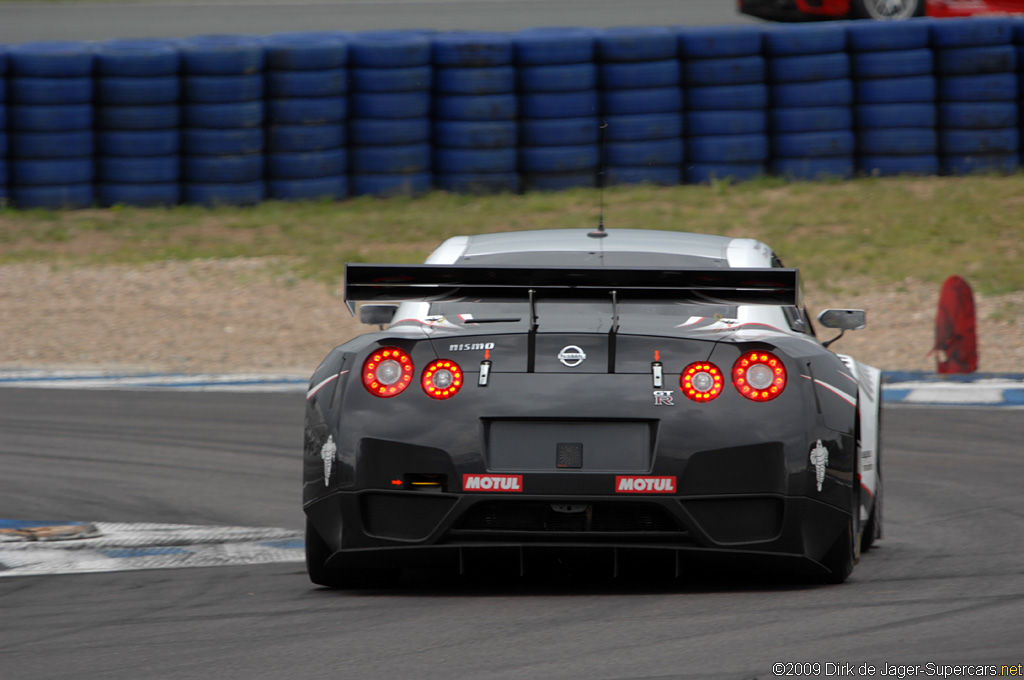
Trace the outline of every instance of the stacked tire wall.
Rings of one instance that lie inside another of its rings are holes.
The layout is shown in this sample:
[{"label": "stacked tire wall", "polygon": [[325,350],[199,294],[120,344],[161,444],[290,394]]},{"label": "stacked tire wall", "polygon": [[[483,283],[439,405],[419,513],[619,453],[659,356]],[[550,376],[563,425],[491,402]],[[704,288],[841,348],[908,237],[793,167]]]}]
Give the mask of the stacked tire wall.
[{"label": "stacked tire wall", "polygon": [[115,40],[99,43],[53,41],[0,47],[0,203],[21,208],[82,208],[96,205],[249,205],[265,200],[340,200],[350,196],[416,195],[435,189],[463,193],[496,193],[642,183],[667,185],[778,176],[796,180],[863,176],[1009,174],[1021,168],[1024,115],[1024,17],[826,23],[783,26],[532,28],[510,33],[399,31],[293,33],[267,36],[213,35],[174,40]]}]

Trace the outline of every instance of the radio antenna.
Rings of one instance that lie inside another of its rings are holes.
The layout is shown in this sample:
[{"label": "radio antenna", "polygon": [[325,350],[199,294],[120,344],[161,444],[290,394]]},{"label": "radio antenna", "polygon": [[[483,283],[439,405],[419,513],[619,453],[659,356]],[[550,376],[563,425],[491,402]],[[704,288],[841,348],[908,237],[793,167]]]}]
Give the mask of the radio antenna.
[{"label": "radio antenna", "polygon": [[604,203],[603,199],[605,183],[605,131],[608,126],[606,119],[599,127],[600,133],[600,152],[601,156],[598,174],[599,202],[599,221],[597,229],[588,233],[588,237],[599,239],[606,237],[608,235],[605,229],[604,222]]}]

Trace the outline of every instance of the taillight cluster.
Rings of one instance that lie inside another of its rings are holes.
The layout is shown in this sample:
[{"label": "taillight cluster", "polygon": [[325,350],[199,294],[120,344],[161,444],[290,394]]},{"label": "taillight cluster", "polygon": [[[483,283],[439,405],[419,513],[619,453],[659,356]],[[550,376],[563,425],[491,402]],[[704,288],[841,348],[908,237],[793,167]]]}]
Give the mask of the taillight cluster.
[{"label": "taillight cluster", "polygon": [[[739,393],[746,398],[758,402],[765,402],[777,398],[783,391],[787,383],[787,375],[783,362],[775,354],[765,351],[749,351],[740,356],[734,364],[731,373],[732,384]],[[696,362],[689,365],[680,376],[680,387],[687,398],[697,402],[705,402],[713,400],[721,394],[723,388],[724,380],[721,370],[714,364],[709,362]]]},{"label": "taillight cluster", "polygon": [[[382,398],[389,398],[402,393],[414,380],[415,368],[411,358],[405,351],[394,347],[385,347],[377,350],[364,361],[362,373],[362,381],[369,393]],[[421,385],[426,394],[432,398],[441,400],[453,397],[463,386],[463,372],[455,361],[440,359],[430,363],[421,375]]]}]

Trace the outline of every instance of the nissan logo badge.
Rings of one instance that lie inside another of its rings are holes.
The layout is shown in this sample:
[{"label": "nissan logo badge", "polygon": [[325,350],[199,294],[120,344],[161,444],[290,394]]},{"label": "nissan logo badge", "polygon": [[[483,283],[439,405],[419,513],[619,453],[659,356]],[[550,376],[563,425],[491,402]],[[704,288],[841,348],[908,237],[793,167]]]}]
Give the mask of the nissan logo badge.
[{"label": "nissan logo badge", "polygon": [[563,348],[559,353],[557,357],[561,363],[568,367],[574,367],[579,365],[586,359],[586,355],[580,347],[574,345],[570,345]]}]

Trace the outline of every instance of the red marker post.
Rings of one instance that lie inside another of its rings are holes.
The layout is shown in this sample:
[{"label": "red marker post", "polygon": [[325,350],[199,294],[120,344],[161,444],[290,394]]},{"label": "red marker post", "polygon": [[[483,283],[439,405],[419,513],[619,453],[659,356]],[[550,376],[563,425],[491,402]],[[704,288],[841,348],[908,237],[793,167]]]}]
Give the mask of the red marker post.
[{"label": "red marker post", "polygon": [[937,356],[937,372],[941,374],[971,373],[977,370],[978,360],[975,307],[972,290],[967,282],[959,276],[951,276],[944,283],[941,291],[936,318],[935,344],[932,350]]}]

